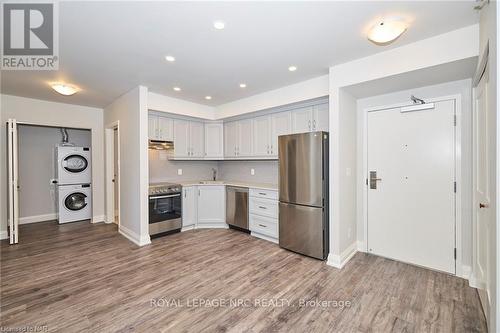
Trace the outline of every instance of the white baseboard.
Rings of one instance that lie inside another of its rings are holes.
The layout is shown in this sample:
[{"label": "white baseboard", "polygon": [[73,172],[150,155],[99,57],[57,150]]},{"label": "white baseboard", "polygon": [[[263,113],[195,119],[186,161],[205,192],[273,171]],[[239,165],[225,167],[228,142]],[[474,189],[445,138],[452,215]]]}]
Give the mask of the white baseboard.
[{"label": "white baseboard", "polygon": [[461,273],[460,277],[461,277],[467,280],[470,280],[472,272],[471,266],[463,265],[462,266]]},{"label": "white baseboard", "polygon": [[268,241],[278,244],[279,243],[278,239],[271,237],[269,237],[269,236],[254,232],[251,232],[251,236],[262,239]]},{"label": "white baseboard", "polygon": [[19,224],[28,224],[42,222],[53,220],[57,220],[58,218],[58,214],[56,213],[48,213],[50,214],[45,214],[32,216],[22,217],[19,218]]},{"label": "white baseboard", "polygon": [[195,228],[198,229],[207,229],[205,228],[215,229],[219,228],[228,229],[229,227],[228,225],[224,223],[225,224],[219,223],[212,223],[208,224],[197,224]]},{"label": "white baseboard", "polygon": [[182,232],[195,229],[195,225],[194,224],[192,225],[186,226],[181,228],[181,232]]},{"label": "white baseboard", "polygon": [[328,256],[327,265],[340,269],[345,266],[346,263],[356,254],[358,246],[358,242],[354,242],[344,250],[340,255],[336,255],[331,253]]},{"label": "white baseboard", "polygon": [[104,215],[96,215],[98,216],[93,216],[91,222],[94,223],[98,223],[105,222],[106,218],[106,216]]},{"label": "white baseboard", "polygon": [[7,239],[8,239],[8,232],[6,231],[0,231],[0,240]]},{"label": "white baseboard", "polygon": [[127,228],[121,225],[120,225],[119,229],[119,233],[135,244],[139,246],[144,246],[150,244],[151,242],[149,235],[145,235],[142,237],[138,235],[138,234]]},{"label": "white baseboard", "polygon": [[357,241],[357,251],[360,252],[366,253],[367,252],[366,250],[366,246],[364,242],[365,241]]}]

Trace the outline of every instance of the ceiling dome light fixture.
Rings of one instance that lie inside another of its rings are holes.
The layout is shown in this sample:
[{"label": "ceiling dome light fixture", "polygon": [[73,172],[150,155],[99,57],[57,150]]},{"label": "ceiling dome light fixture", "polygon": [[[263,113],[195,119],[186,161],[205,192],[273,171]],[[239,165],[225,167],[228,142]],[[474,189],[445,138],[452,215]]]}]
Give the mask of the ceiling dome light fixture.
[{"label": "ceiling dome light fixture", "polygon": [[210,96],[205,96],[205,99],[210,100],[213,98]]},{"label": "ceiling dome light fixture", "polygon": [[221,30],[225,28],[225,23],[223,21],[219,20],[215,21],[214,21],[213,25],[215,29],[220,30]]},{"label": "ceiling dome light fixture", "polygon": [[396,39],[402,34],[406,31],[407,27],[406,23],[400,20],[396,20],[384,20],[379,22],[370,29],[368,33],[368,39],[374,43],[380,45],[386,45],[390,43]]},{"label": "ceiling dome light fixture", "polygon": [[295,66],[290,66],[289,65],[288,70],[292,72],[297,70],[297,67]]},{"label": "ceiling dome light fixture", "polygon": [[179,92],[177,91],[181,91],[181,88],[179,87],[173,87],[173,90]]},{"label": "ceiling dome light fixture", "polygon": [[60,83],[52,83],[51,86],[54,90],[60,94],[67,96],[69,96],[74,94],[79,90],[76,86]]},{"label": "ceiling dome light fixture", "polygon": [[166,55],[168,56],[165,56],[165,59],[169,62],[173,62],[175,61],[175,57],[170,55]]},{"label": "ceiling dome light fixture", "polygon": [[248,86],[244,83],[240,83],[239,86],[241,88],[245,88]]}]

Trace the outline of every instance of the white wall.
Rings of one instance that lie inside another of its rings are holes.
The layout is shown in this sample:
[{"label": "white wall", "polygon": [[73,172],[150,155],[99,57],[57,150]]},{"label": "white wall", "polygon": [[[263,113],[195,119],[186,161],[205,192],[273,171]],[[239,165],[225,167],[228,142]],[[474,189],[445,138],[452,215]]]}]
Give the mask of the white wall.
[{"label": "white wall", "polygon": [[236,116],[261,110],[316,98],[329,95],[329,87],[328,74],[308,80],[252,96],[228,103],[217,106],[215,112],[215,119],[221,119]]},{"label": "white wall", "polygon": [[148,109],[154,111],[168,112],[169,113],[205,119],[215,119],[215,108],[208,106],[183,100],[151,92],[148,92]]},{"label": "white wall", "polygon": [[[4,161],[3,157],[6,156],[6,128],[5,123],[10,118],[14,118],[20,122],[59,127],[86,128],[91,130],[92,136],[92,157],[93,165],[92,176],[93,218],[93,222],[99,222],[104,220],[104,182],[103,135],[103,113],[102,109],[68,104],[51,102],[27,98],[8,95],[0,95],[1,100],[0,129],[0,155]],[[0,163],[0,210],[0,233],[4,236],[7,229],[7,203],[6,190],[7,171],[5,163]]]},{"label": "white wall", "polygon": [[108,127],[111,123],[119,122],[120,152],[120,220],[119,231],[132,241],[139,245],[144,245],[150,243],[148,227],[148,163],[147,120],[148,116],[147,103],[147,88],[140,86],[121,96],[111,104],[104,108],[104,124]]},{"label": "white wall", "polygon": [[[55,178],[55,170],[57,166],[55,162],[55,147],[60,143],[62,138],[60,128],[25,125],[18,125],[19,169],[19,181],[20,223],[27,223],[51,220],[56,218],[57,210],[57,186],[51,183],[51,180]],[[69,141],[77,146],[91,147],[91,134],[90,130],[84,130],[68,129]]]},{"label": "white wall", "polygon": [[[346,258],[346,251],[355,250],[354,242],[348,245],[345,240],[349,238],[346,232],[350,229],[344,225],[353,223],[351,218],[346,219],[356,200],[356,196],[352,194],[356,187],[356,182],[350,183],[344,180],[346,172],[345,162],[352,160],[353,138],[343,130],[346,120],[350,124],[352,108],[352,100],[345,96],[345,87],[386,78],[387,77],[423,69],[474,57],[478,55],[479,35],[478,26],[474,25],[386,51],[367,57],[331,67],[330,72],[330,125],[330,190],[332,194],[330,198],[330,227],[331,231],[329,263],[338,267],[342,265],[337,262]],[[356,131],[351,135],[357,136]]]},{"label": "white wall", "polygon": [[363,129],[365,125],[365,119],[364,114],[366,109],[376,107],[381,107],[404,103],[409,103],[412,94],[420,98],[427,99],[457,95],[461,95],[461,117],[460,121],[461,125],[461,149],[459,157],[461,158],[461,173],[459,176],[461,180],[461,198],[457,198],[461,202],[462,264],[465,268],[465,272],[470,272],[470,268],[472,263],[472,102],[471,89],[472,79],[463,80],[412,89],[357,100],[358,124],[357,123],[358,136],[358,144],[357,157],[358,161],[357,200],[357,236],[359,241],[363,242],[363,247],[365,247],[364,231],[363,208],[364,199],[363,194],[366,175],[363,174],[363,162],[364,144],[366,141],[363,135]]},{"label": "white wall", "polygon": [[[219,173],[221,179],[232,181],[240,181],[252,183],[257,183],[278,184],[279,171],[278,166],[278,161],[219,161]],[[251,176],[251,169],[254,169],[255,174]]]},{"label": "white wall", "polygon": [[[173,182],[199,180],[208,180],[212,179],[212,168],[218,170],[218,165],[217,161],[180,161],[168,160],[168,156],[172,155],[174,151],[160,151],[151,149],[148,151],[149,161],[149,183],[166,182]],[[178,169],[182,169],[182,175],[178,175]],[[218,173],[218,178],[221,178]]]}]

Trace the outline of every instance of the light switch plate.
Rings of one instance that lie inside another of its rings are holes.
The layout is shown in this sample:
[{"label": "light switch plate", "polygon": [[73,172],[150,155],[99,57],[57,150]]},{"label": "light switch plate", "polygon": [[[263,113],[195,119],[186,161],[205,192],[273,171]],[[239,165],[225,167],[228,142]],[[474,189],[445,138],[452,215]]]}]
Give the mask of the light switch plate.
[{"label": "light switch plate", "polygon": [[183,170],[182,169],[178,169],[177,172],[178,175],[182,175],[183,174]]},{"label": "light switch plate", "polygon": [[251,175],[255,175],[255,171],[252,167],[250,171]]}]

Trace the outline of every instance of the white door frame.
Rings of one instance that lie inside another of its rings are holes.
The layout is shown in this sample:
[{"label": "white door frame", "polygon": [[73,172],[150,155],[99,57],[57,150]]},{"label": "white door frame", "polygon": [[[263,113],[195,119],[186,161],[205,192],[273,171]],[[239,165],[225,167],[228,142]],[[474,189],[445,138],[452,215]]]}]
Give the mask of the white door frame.
[{"label": "white door frame", "polygon": [[[106,214],[105,223],[113,223],[115,218],[115,202],[114,195],[118,195],[118,226],[120,223],[121,218],[120,195],[121,189],[120,182],[121,184],[120,167],[120,133],[119,120],[105,126],[105,163],[106,173],[105,171],[106,185]],[[117,163],[118,193],[115,193],[115,184],[113,183],[114,173],[114,131],[117,130]]]},{"label": "white door frame", "polygon": [[[462,220],[462,206],[461,202],[462,198],[462,180],[461,175],[462,171],[461,164],[462,159],[461,154],[461,94],[452,95],[434,98],[424,98],[426,102],[437,102],[449,100],[455,100],[455,106],[456,125],[455,130],[455,179],[456,183],[455,206],[455,244],[456,250],[455,275],[463,277],[464,273],[468,274],[470,272],[464,272],[462,265],[462,232],[461,228]],[[363,125],[363,175],[366,179],[368,172],[368,122],[368,113],[374,111],[382,111],[400,107],[409,106],[414,105],[409,102],[367,108],[363,110],[363,116],[364,120]],[[368,253],[368,188],[365,184],[363,187],[363,212],[364,242],[362,250]],[[464,278],[469,278],[469,275]]]}]

